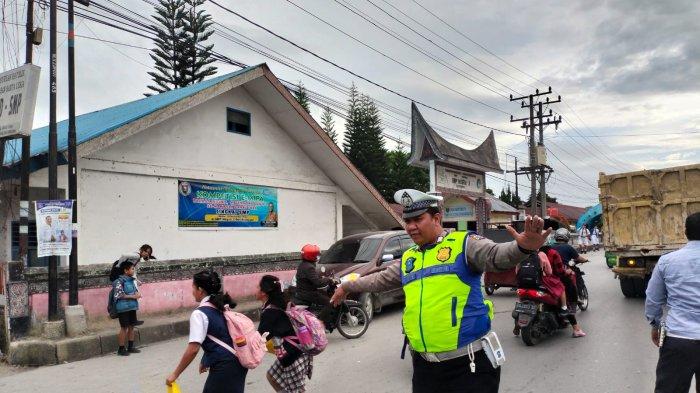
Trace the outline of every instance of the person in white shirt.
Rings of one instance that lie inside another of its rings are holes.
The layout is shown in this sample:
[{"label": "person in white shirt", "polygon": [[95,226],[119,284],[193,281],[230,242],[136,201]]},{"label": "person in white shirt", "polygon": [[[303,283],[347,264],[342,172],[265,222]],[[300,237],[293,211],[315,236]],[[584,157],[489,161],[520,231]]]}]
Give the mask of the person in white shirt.
[{"label": "person in white shirt", "polygon": [[600,244],[600,230],[596,227],[595,226],[591,232],[591,246],[595,249],[593,250],[598,251]]},{"label": "person in white shirt", "polygon": [[590,232],[588,229],[586,224],[584,224],[579,231],[578,243],[579,247],[579,252],[583,253],[585,254],[588,250],[588,248],[590,244]]},{"label": "person in white shirt", "polygon": [[203,391],[205,393],[244,393],[245,381],[248,370],[240,364],[237,357],[215,341],[212,337],[225,343],[230,347],[234,346],[233,339],[228,332],[226,321],[223,314],[224,306],[235,307],[235,303],[226,292],[222,292],[222,283],[218,273],[211,271],[203,271],[194,275],[192,287],[192,293],[199,306],[192,314],[190,318],[190,324],[189,343],[176,369],[166,378],[166,385],[170,386],[190,364],[195,359],[200,347],[205,351],[198,369],[200,373],[209,372]]},{"label": "person in white shirt", "polygon": [[45,216],[45,223],[42,227],[40,231],[40,240],[43,242],[55,242],[56,238],[54,232],[54,228],[52,225],[52,216]]}]

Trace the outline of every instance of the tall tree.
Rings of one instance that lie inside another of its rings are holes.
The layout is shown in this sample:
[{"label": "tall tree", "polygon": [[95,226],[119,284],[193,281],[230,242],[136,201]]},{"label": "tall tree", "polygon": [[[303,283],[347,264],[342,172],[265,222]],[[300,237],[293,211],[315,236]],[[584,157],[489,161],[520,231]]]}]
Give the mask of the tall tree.
[{"label": "tall tree", "polygon": [[[148,89],[158,93],[171,90],[186,85],[187,79],[184,74],[184,58],[183,54],[186,38],[184,27],[185,11],[185,0],[158,0],[153,17],[157,23],[150,26],[156,34],[154,41],[155,46],[151,51],[150,56],[154,62],[155,71],[148,71],[155,85],[148,85]],[[144,94],[148,96],[153,93]]]},{"label": "tall tree", "polygon": [[151,51],[150,55],[155,64],[155,71],[148,72],[155,84],[147,86],[152,91],[145,94],[160,93],[200,82],[208,76],[214,75],[218,69],[211,64],[215,61],[212,55],[213,44],[206,45],[205,42],[210,38],[214,31],[212,27],[213,22],[211,16],[204,11],[203,6],[204,0],[158,0],[153,17],[157,23],[151,26],[156,33],[154,41],[155,46]]},{"label": "tall tree", "polygon": [[183,66],[183,70],[187,85],[200,82],[208,76],[216,74],[217,68],[211,64],[215,61],[212,55],[213,44],[206,45],[205,43],[215,31],[212,27],[213,23],[211,15],[205,12],[203,5],[206,0],[185,0],[186,6],[185,17],[183,21],[183,29],[185,34],[184,53],[185,58]]},{"label": "tall tree", "polygon": [[338,136],[336,131],[334,127],[335,123],[331,109],[327,105],[322,113],[321,120],[321,125],[324,131],[325,131],[337,146],[338,143]]},{"label": "tall tree", "polygon": [[302,106],[307,113],[310,113],[310,106],[309,97],[303,84],[300,80],[297,86],[297,90],[293,92],[294,97],[298,103]]},{"label": "tall tree", "polygon": [[385,175],[386,179],[384,197],[389,203],[394,203],[393,197],[393,193],[399,189],[408,188],[425,191],[429,189],[429,175],[426,169],[410,166],[408,163],[409,153],[404,151],[400,145],[398,148],[387,153],[387,161]]},{"label": "tall tree", "polygon": [[345,153],[351,161],[384,196],[387,190],[385,179],[386,151],[382,134],[381,121],[377,107],[370,98],[359,93],[353,83],[348,101],[349,107],[346,125],[346,131],[343,146]]}]

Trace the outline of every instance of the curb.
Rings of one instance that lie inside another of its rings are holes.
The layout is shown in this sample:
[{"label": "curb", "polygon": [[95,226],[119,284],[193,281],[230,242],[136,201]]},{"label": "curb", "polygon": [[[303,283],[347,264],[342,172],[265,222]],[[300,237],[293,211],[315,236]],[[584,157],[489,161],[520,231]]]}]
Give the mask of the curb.
[{"label": "curb", "polygon": [[[9,364],[20,366],[43,366],[78,361],[115,353],[118,347],[117,329],[95,334],[58,340],[33,339],[10,342],[7,359]],[[189,333],[189,317],[188,318],[151,325],[146,324],[135,329],[136,334],[135,341],[137,346],[154,343],[184,336]],[[259,318],[259,308],[238,310],[256,322]]]}]

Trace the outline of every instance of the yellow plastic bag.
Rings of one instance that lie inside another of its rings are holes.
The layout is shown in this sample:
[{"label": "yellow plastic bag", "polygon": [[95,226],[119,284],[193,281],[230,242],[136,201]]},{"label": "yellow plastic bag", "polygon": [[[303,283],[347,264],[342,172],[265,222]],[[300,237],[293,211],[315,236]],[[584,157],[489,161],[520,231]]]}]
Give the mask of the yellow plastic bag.
[{"label": "yellow plastic bag", "polygon": [[174,382],[170,385],[172,386],[167,386],[167,393],[181,393],[181,391],[179,387],[176,382]]}]

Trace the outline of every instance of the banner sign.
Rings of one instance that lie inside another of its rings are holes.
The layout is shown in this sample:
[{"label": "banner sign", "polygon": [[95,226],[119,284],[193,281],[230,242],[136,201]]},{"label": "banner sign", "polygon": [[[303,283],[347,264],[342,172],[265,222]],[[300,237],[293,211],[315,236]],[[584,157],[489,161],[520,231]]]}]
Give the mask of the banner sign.
[{"label": "banner sign", "polygon": [[0,139],[4,138],[24,136],[29,136],[32,130],[34,113],[39,82],[40,71],[40,67],[31,64],[27,64],[22,66],[0,74]]},{"label": "banner sign", "polygon": [[462,192],[483,193],[484,191],[484,175],[474,173],[440,165],[439,163],[436,163],[436,187]]},{"label": "banner sign", "polygon": [[198,228],[207,227],[211,228],[250,227],[278,227],[278,212],[277,189],[273,188],[240,184],[224,183],[202,183],[190,181],[178,180],[178,227],[183,228]]},{"label": "banner sign", "polygon": [[473,221],[475,217],[474,205],[460,198],[450,198],[445,201],[444,206],[444,215],[443,217],[445,221]]},{"label": "banner sign", "polygon": [[72,248],[72,224],[73,204],[73,200],[45,200],[45,201],[35,201],[35,211],[37,234],[38,257],[70,255]]}]

